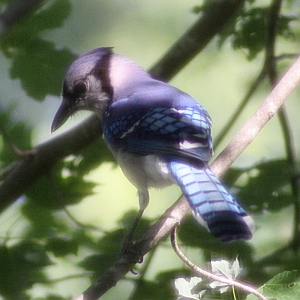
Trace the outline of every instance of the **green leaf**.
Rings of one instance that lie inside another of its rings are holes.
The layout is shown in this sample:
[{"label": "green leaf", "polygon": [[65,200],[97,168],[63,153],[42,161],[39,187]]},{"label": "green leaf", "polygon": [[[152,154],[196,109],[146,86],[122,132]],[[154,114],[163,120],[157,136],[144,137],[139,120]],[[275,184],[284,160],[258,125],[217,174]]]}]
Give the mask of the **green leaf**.
[{"label": "green leaf", "polygon": [[205,290],[203,290],[199,292],[195,292],[195,288],[197,288],[202,281],[202,279],[198,277],[193,277],[189,278],[177,278],[174,282],[175,288],[177,289],[178,295],[178,300],[183,300],[183,299],[187,300],[191,299],[198,300],[202,298],[202,296],[205,292]]},{"label": "green leaf", "polygon": [[31,40],[30,44],[26,45],[27,48],[19,49],[18,54],[14,56],[11,69],[10,70],[10,75],[12,79],[20,79],[23,88],[29,96],[37,100],[44,100],[48,94],[59,96],[61,93],[62,82],[67,68],[76,56],[66,49],[57,50],[53,42],[44,41],[38,38]]},{"label": "green leaf", "polygon": [[256,211],[261,211],[266,209],[272,211],[277,211],[292,204],[294,199],[291,194],[290,185],[292,174],[290,166],[286,160],[270,160],[256,165],[241,172],[241,177],[243,182],[241,187],[237,189],[236,197],[242,204],[247,203],[246,207],[251,207]]},{"label": "green leaf", "polygon": [[[80,176],[76,176],[70,175],[65,178],[61,178],[57,172],[52,176],[55,177],[51,179],[45,176],[38,179],[33,186],[29,188],[26,192],[26,196],[30,201],[34,201],[38,206],[42,206],[54,209],[61,209],[68,205],[76,204],[83,200],[83,198],[89,195],[93,194],[93,188],[97,185],[94,182],[86,180]],[[60,169],[62,165],[56,166]]]},{"label": "green leaf", "polygon": [[101,163],[106,162],[115,162],[115,160],[111,152],[109,151],[107,146],[103,138],[98,138],[92,143],[86,147],[83,148],[80,152],[76,153],[76,161],[78,162],[75,167],[76,168],[76,172],[81,176],[88,173],[92,170],[98,167]]},{"label": "green leaf", "polygon": [[99,241],[98,244],[99,244],[99,248],[98,249],[102,252],[100,253],[110,254],[114,253],[117,254],[119,253],[122,247],[124,239],[125,239],[126,233],[123,229],[118,229],[106,233]]},{"label": "green leaf", "polygon": [[56,216],[52,210],[46,207],[42,207],[36,204],[32,201],[26,201],[21,208],[22,215],[29,221],[31,226],[28,228],[26,228],[25,237],[28,237],[38,239],[42,239],[50,236],[59,232],[65,232],[68,227],[66,223],[66,220]]},{"label": "green leaf", "polygon": [[[278,274],[271,279],[262,286],[257,290],[269,299],[284,300],[294,300],[299,299],[300,291],[300,275],[299,271],[285,271]],[[247,300],[253,300],[258,298],[253,295],[248,295]]]},{"label": "green leaf", "polygon": [[[118,224],[124,228],[128,233],[131,228],[138,213],[139,212],[135,210],[126,211],[120,220],[118,220]],[[139,237],[149,228],[152,221],[152,220],[149,219],[143,216],[144,217],[140,219],[138,223],[138,225],[134,233],[135,238],[136,237]]]},{"label": "green leaf", "polygon": [[130,296],[130,300],[155,299],[174,300],[174,296],[173,291],[169,290],[165,282],[156,282],[148,280],[143,279],[143,280],[138,281],[137,287],[134,291]]},{"label": "green leaf", "polygon": [[43,247],[36,242],[22,241],[10,247],[4,246],[0,246],[0,268],[1,272],[0,289],[0,294],[10,296],[4,299],[27,299],[24,295],[23,291],[32,287],[34,283],[42,283],[47,281],[46,277],[43,272],[43,268],[51,264],[51,262]]},{"label": "green leaf", "polygon": [[232,41],[233,48],[246,50],[247,57],[250,61],[255,58],[259,52],[263,50],[265,46],[266,22],[267,15],[269,8],[261,7],[255,7],[245,12],[242,15],[237,24],[237,28],[234,33],[234,37]]},{"label": "green leaf", "polygon": [[71,239],[67,237],[62,237],[60,238],[56,237],[54,238],[50,238],[47,242],[47,243],[45,247],[47,251],[51,251],[57,257],[65,256],[69,254],[73,254],[76,255],[78,251],[79,244],[77,240]]},{"label": "green leaf", "polygon": [[80,266],[86,270],[95,272],[94,273],[94,278],[96,278],[102,274],[107,270],[114,264],[118,257],[118,253],[114,253],[110,254],[93,254],[89,256],[85,257],[83,261],[79,263],[79,267]]},{"label": "green leaf", "polygon": [[[63,26],[64,22],[69,16],[72,8],[69,0],[57,0],[51,2],[53,3],[48,3],[37,10],[35,14],[31,15],[28,20],[24,21],[29,28],[35,28],[36,31],[39,32],[46,30],[53,29]],[[29,30],[34,32],[34,29]]]},{"label": "green leaf", "polygon": [[64,49],[58,49],[53,42],[42,40],[39,35],[46,30],[52,29],[61,26],[71,11],[71,3],[67,0],[55,0],[44,5],[34,13],[21,20],[9,31],[1,41],[1,47],[4,54],[7,58],[12,59],[12,65],[10,71],[10,75],[12,79],[20,79],[23,88],[28,95],[38,100],[44,100],[45,96],[49,94],[56,95],[60,95],[62,82],[65,73],[68,66],[76,57],[70,50]]},{"label": "green leaf", "polygon": [[[250,60],[254,59],[259,53],[265,49],[265,39],[267,32],[267,21],[269,17],[269,7],[254,7],[248,10],[244,10],[237,22],[235,31],[233,33],[232,45],[234,49],[240,49],[244,50],[247,57]],[[290,26],[291,21],[297,20],[297,16],[286,15],[280,14],[278,20],[277,34],[287,39],[294,38],[295,34],[292,30]]]},{"label": "green leaf", "polygon": [[51,261],[47,255],[44,246],[37,243],[36,242],[24,241],[12,247],[12,252],[15,257],[19,257],[21,263],[21,260],[24,267],[24,268],[31,267],[35,268],[39,268],[47,266],[51,264]]},{"label": "green leaf", "polygon": [[32,299],[34,300],[71,300],[72,298],[71,296],[67,298],[65,297],[60,296],[60,295],[53,294],[49,294],[45,297],[40,297]]}]

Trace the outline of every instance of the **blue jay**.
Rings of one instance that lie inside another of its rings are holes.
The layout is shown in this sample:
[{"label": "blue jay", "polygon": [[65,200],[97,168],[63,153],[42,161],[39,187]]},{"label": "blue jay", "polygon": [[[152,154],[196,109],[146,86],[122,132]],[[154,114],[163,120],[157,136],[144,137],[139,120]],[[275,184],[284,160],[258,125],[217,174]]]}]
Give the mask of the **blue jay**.
[{"label": "blue jay", "polygon": [[198,221],[208,229],[212,235],[226,242],[242,239],[251,239],[254,223],[252,219],[236,201],[212,172],[208,165],[208,161],[213,153],[211,133],[211,120],[206,110],[189,95],[165,83],[152,78],[146,71],[136,64],[123,56],[113,53],[112,48],[105,47],[95,49],[82,55],[74,61],[68,70],[63,83],[63,101],[54,118],[51,129],[53,131],[60,127],[72,115],[80,110],[89,110],[95,112],[102,119],[104,136],[108,146],[126,176],[138,190],[140,209],[140,217],[149,202],[148,188],[153,187],[164,187],[175,183],[179,186],[189,203]]}]

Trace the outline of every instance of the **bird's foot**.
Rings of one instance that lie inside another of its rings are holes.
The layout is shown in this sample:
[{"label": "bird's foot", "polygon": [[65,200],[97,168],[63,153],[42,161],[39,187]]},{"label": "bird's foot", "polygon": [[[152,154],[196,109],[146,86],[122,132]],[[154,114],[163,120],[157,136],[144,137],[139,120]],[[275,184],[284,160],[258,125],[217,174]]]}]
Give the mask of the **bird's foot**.
[{"label": "bird's foot", "polygon": [[[143,256],[140,249],[138,248],[137,244],[133,243],[131,239],[126,238],[123,243],[123,245],[119,255],[121,257],[125,257],[134,263],[142,263],[143,261]],[[132,273],[135,274],[135,273],[132,269]]]}]

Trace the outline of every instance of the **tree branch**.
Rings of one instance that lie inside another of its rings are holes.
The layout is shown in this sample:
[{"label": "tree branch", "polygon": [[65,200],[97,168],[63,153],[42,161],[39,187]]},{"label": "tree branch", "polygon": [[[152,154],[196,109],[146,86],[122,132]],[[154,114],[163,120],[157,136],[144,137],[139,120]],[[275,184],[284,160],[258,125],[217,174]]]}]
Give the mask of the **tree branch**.
[{"label": "tree branch", "polygon": [[157,63],[150,69],[150,73],[157,78],[168,81],[174,76],[202,50],[203,50],[216,34],[220,32],[228,22],[234,18],[241,7],[245,2],[241,0],[213,0],[205,9],[200,19],[171,47],[158,63]]},{"label": "tree branch", "polygon": [[0,187],[0,213],[15,201],[39,178],[48,173],[57,162],[67,156],[78,151],[94,140],[102,134],[101,129],[101,121],[98,116],[93,115],[82,123],[69,131],[44,143],[39,145],[32,150],[33,155],[24,156],[17,162],[10,164],[13,166]]},{"label": "tree branch", "polygon": [[[95,300],[102,296],[105,292],[115,285],[127,272],[131,270],[136,263],[153,247],[162,239],[168,235],[182,220],[190,208],[188,203],[184,197],[181,197],[172,207],[168,209],[156,223],[132,246],[132,250],[122,255],[116,263],[107,271],[90,287],[80,296],[75,300]],[[293,90],[300,82],[300,56],[286,73],[262,104],[229,144],[211,165],[213,172],[219,177],[224,173],[253,140],[259,132],[275,114]]]}]

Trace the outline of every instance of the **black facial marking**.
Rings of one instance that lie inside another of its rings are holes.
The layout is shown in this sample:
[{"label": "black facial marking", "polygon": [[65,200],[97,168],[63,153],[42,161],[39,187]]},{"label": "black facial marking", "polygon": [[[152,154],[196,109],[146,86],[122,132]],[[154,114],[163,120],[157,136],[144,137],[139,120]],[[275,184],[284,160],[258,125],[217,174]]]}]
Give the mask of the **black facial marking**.
[{"label": "black facial marking", "polygon": [[110,61],[112,53],[112,52],[111,48],[108,48],[107,54],[102,57],[95,69],[95,75],[101,80],[102,86],[102,90],[108,94],[109,99],[112,99],[113,95],[113,88],[111,85],[109,75]]}]

